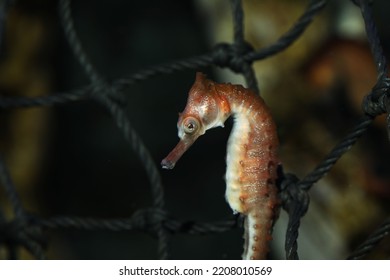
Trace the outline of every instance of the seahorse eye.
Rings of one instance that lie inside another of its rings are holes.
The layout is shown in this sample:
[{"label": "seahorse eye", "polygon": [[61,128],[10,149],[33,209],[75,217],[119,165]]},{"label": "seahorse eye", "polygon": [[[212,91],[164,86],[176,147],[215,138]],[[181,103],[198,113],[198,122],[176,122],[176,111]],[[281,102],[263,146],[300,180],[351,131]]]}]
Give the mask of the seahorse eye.
[{"label": "seahorse eye", "polygon": [[196,131],[197,131],[199,127],[199,123],[196,119],[192,117],[187,117],[183,122],[183,129],[186,134],[192,134]]}]

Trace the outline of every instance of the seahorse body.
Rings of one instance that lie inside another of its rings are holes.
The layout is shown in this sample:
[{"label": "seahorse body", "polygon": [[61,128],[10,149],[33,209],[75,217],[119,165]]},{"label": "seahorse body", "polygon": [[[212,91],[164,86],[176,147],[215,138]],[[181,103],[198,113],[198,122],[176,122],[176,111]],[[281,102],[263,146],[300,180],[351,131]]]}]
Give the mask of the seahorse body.
[{"label": "seahorse body", "polygon": [[219,84],[207,79],[202,73],[197,73],[195,82],[190,91],[186,107],[179,117],[178,126],[180,142],[162,162],[162,167],[171,169],[182,155],[200,135],[204,134],[207,129],[222,125],[231,114],[234,118],[234,124],[228,143],[226,162],[227,162],[226,181],[227,186],[226,193],[226,199],[233,211],[240,213],[246,216],[244,223],[245,232],[244,237],[245,241],[243,259],[265,259],[267,255],[269,242],[272,238],[271,234],[274,221],[278,212],[278,206],[277,189],[275,183],[277,175],[276,170],[279,163],[277,156],[278,140],[275,126],[269,110],[262,99],[252,91],[239,85]]}]

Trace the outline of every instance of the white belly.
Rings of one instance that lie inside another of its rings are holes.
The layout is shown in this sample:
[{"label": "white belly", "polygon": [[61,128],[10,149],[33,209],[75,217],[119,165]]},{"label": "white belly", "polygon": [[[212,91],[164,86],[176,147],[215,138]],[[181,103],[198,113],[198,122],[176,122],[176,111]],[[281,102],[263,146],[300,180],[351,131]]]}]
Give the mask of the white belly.
[{"label": "white belly", "polygon": [[227,168],[225,178],[227,187],[226,190],[226,199],[233,211],[243,213],[242,204],[240,200],[241,187],[241,183],[239,179],[241,170],[240,166],[240,162],[245,156],[245,149],[243,149],[244,145],[248,142],[248,136],[251,128],[246,114],[240,112],[235,114],[234,123],[232,131],[228,141],[227,155],[226,158]]}]

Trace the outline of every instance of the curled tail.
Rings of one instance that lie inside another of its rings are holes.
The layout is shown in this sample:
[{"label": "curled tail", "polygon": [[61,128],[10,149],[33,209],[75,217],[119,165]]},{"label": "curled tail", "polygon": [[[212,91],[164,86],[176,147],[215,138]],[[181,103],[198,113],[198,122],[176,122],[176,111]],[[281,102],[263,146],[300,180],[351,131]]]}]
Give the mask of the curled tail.
[{"label": "curled tail", "polygon": [[244,221],[244,251],[242,257],[242,259],[254,260],[259,259],[266,259],[269,252],[269,243],[272,239],[272,231],[274,223],[278,215],[278,205],[274,201],[276,200],[268,200],[264,203],[269,204],[262,207],[257,207],[250,210],[247,214]]}]

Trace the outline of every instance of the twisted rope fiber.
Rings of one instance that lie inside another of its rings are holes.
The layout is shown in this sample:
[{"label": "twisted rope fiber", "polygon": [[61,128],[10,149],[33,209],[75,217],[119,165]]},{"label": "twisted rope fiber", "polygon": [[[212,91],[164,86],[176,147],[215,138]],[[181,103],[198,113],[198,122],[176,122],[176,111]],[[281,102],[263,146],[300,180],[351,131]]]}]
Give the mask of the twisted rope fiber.
[{"label": "twisted rope fiber", "polygon": [[39,259],[44,259],[45,257],[42,242],[38,242],[41,238],[40,234],[31,228],[28,222],[27,216],[24,209],[17,191],[12,181],[4,161],[0,155],[0,177],[1,183],[12,206],[15,218],[10,222],[6,221],[5,217],[2,217],[0,225],[0,242],[8,243],[11,248],[10,251],[11,254],[17,254],[14,252],[14,244],[20,244],[26,248],[34,256]]},{"label": "twisted rope fiber", "polygon": [[24,218],[25,214],[25,211],[21,202],[20,199],[19,195],[13,183],[9,173],[6,167],[6,165],[2,156],[0,154],[0,177],[1,183],[10,202],[13,209],[13,212],[16,217],[20,219]]},{"label": "twisted rope fiber", "polygon": [[[140,82],[160,74],[172,74],[178,71],[198,69],[209,66],[214,65],[225,67],[232,62],[222,63],[220,58],[221,54],[227,57],[227,61],[232,58],[236,52],[234,45],[224,44],[218,44],[210,53],[189,58],[160,65],[152,66],[129,76],[115,80],[112,84],[113,88],[120,90],[138,82]],[[311,22],[313,18],[325,5],[327,1],[317,1],[311,0],[307,9],[294,25],[273,44],[257,51],[253,51],[248,50],[241,60],[250,61],[258,61],[276,54],[284,50],[299,38]],[[47,106],[76,101],[83,99],[86,92],[91,90],[91,85],[78,89],[76,93],[70,92],[36,98],[0,98],[0,108],[26,107],[37,106]],[[77,45],[74,51],[79,56],[81,56],[81,62],[87,73],[91,72],[94,77],[98,76],[94,70],[87,57],[82,50],[81,45],[77,39],[75,32],[71,37],[71,41]],[[258,92],[257,83],[254,73],[245,74],[248,86]],[[66,32],[74,30],[72,23],[63,25]],[[61,18],[64,20],[70,19],[70,12],[68,12]],[[67,7],[66,1],[62,3],[62,9]],[[244,73],[251,71],[244,68]],[[235,5],[236,9],[240,5]],[[232,18],[235,19],[235,13]]]},{"label": "twisted rope fiber", "polygon": [[372,9],[367,1],[356,0],[353,1],[356,5],[360,7],[362,15],[364,20],[367,37],[371,50],[377,69],[378,74],[377,83],[370,94],[366,98],[364,101],[363,108],[366,113],[374,117],[381,114],[389,111],[389,107],[387,105],[388,99],[387,92],[390,87],[390,81],[387,77],[387,61],[382,48],[378,33],[372,13]]},{"label": "twisted rope fiber", "polygon": [[[232,46],[234,51],[228,65],[233,71],[242,73],[244,77],[248,87],[255,91],[255,92],[259,93],[259,89],[256,77],[253,66],[249,63],[243,60],[243,55],[248,52],[253,51],[253,46],[246,42],[244,38],[244,16],[242,4],[242,0],[230,0],[233,18],[233,42],[234,42]],[[218,58],[215,57],[218,54],[214,53],[214,62],[218,62]],[[221,64],[226,63],[226,61]]]},{"label": "twisted rope fiber", "polygon": [[366,241],[365,241],[357,248],[355,250],[347,259],[356,260],[361,259],[363,258],[375,248],[382,239],[389,235],[390,231],[390,218],[388,218],[384,223],[368,237]]},{"label": "twisted rope fiber", "polygon": [[[388,136],[390,140],[390,100],[389,98],[390,80],[387,76],[387,60],[384,54],[383,50],[370,6],[372,3],[365,0],[353,0],[354,3],[360,7],[365,24],[367,37],[375,63],[376,63],[378,74],[377,82],[370,94],[363,99],[363,109],[367,115],[373,119],[377,116],[387,112],[387,124]],[[356,260],[363,258],[371,252],[379,243],[383,239],[390,233],[390,218],[389,218],[383,222],[378,229],[373,232],[351,255],[347,258]]]},{"label": "twisted rope fiber", "polygon": [[308,5],[304,13],[296,22],[292,27],[273,44],[267,47],[256,52],[248,53],[244,58],[245,60],[250,61],[255,61],[267,58],[278,53],[282,51],[288,47],[298,39],[303,33],[312,21],[315,16],[326,6],[327,0],[311,0]]},{"label": "twisted rope fiber", "polygon": [[[121,93],[113,88],[108,86],[99,75],[92,64],[87,57],[84,51],[76,33],[71,15],[69,0],[60,0],[60,12],[65,32],[69,43],[73,50],[74,54],[79,61],[94,86],[94,93],[93,97],[100,103],[109,110],[118,127],[122,132],[125,138],[130,144],[133,150],[137,155],[141,161],[148,175],[151,186],[152,196],[155,207],[163,209],[164,207],[163,188],[160,175],[150,153],[137,133],[132,127],[125,113],[124,108],[119,106],[118,103],[113,101],[109,96],[119,96]],[[163,228],[161,223],[154,225],[157,232],[159,243],[158,253],[161,259],[166,259],[168,255],[168,238],[166,233]]]},{"label": "twisted rope fiber", "polygon": [[352,0],[356,5],[360,7],[362,15],[364,20],[367,37],[375,63],[376,63],[378,74],[378,81],[387,73],[387,63],[386,58],[384,55],[383,49],[379,38],[377,29],[373,15],[371,7],[371,3],[366,0]]},{"label": "twisted rope fiber", "polygon": [[[387,61],[380,41],[370,5],[367,1],[359,0],[354,0],[354,3],[360,7],[364,19],[367,36],[378,72],[378,79],[373,91],[365,98],[363,108],[367,114],[374,116],[384,113],[387,113],[387,127],[388,137],[390,141],[390,104],[389,89],[390,81],[387,75]],[[372,107],[376,107],[376,112],[372,112]]]},{"label": "twisted rope fiber", "polygon": [[280,197],[282,201],[282,205],[288,214],[289,219],[287,227],[285,245],[286,259],[291,260],[295,260],[299,259],[297,251],[298,247],[297,239],[299,234],[298,233],[301,218],[305,215],[308,209],[309,203],[309,196],[306,190],[300,188],[297,182],[299,181],[297,177],[293,174],[284,174],[280,167],[278,171],[279,179],[278,185],[280,185]]},{"label": "twisted rope fiber", "polygon": [[[309,190],[313,185],[316,182],[328,173],[341,156],[347,152],[357,140],[367,129],[375,117],[376,116],[368,114],[363,117],[349,134],[337,145],[330,152],[325,158],[314,170],[304,177],[301,181],[295,183],[303,190]],[[375,23],[372,16],[371,10],[367,2],[368,1],[360,0],[356,3],[361,8],[366,28],[368,40],[379,72],[377,85],[373,89],[371,95],[380,97],[384,95],[383,87],[386,85],[388,91],[388,83],[386,84],[384,80],[386,68],[386,59],[382,50],[377,32]],[[287,200],[291,199],[295,200],[293,209],[301,209],[295,213],[289,213],[289,223],[286,236],[286,248],[287,258],[297,259],[297,242],[300,220],[307,210],[302,203],[308,203],[308,201],[304,202],[300,199],[296,199],[292,196],[281,195],[285,198],[284,203],[287,204],[292,204]],[[371,98],[365,98],[363,106],[365,108],[371,108],[376,106],[374,105],[366,103],[376,101]]]},{"label": "twisted rope fiber", "polygon": [[237,221],[232,219],[232,220],[208,222],[182,221],[175,220],[166,213],[158,209],[141,209],[134,213],[131,218],[117,219],[101,219],[91,218],[69,217],[56,217],[45,219],[37,217],[34,224],[43,229],[69,229],[90,230],[129,231],[136,230],[154,232],[147,229],[162,222],[165,229],[171,233],[202,234],[227,232],[226,231],[237,227]]},{"label": "twisted rope fiber", "polygon": [[[143,81],[159,74],[172,74],[178,71],[198,69],[214,65],[222,67],[227,67],[236,53],[242,56],[242,60],[249,62],[259,61],[282,51],[295,42],[306,29],[311,22],[314,16],[321,11],[324,7],[327,1],[323,0],[319,1],[311,0],[303,15],[299,18],[292,28],[284,34],[273,44],[256,51],[249,49],[244,53],[236,52],[236,44],[217,44],[210,53],[196,56],[186,59],[175,61],[160,65],[153,66],[126,77],[118,79],[112,82],[112,87],[116,89],[123,89],[135,83]],[[3,105],[3,98],[0,98],[0,108],[19,107],[42,106],[55,105],[59,103],[64,103],[81,100],[84,92],[91,89],[91,84],[78,90],[75,96],[72,92],[66,93],[61,93],[62,99],[57,93],[58,99],[56,99],[51,96],[40,97],[38,102],[34,102],[35,98],[19,98],[14,100],[11,105],[6,98],[7,103]],[[87,62],[87,72],[91,71],[94,72],[86,56],[82,51],[81,45],[78,43],[79,47],[74,51],[82,56],[82,61]],[[256,80],[253,75],[247,75],[253,77],[247,80],[248,86],[257,91]],[[73,24],[67,25],[68,33],[72,28]],[[233,12],[233,19],[236,23],[236,12]],[[71,41],[78,37],[74,34]],[[222,55],[226,59],[221,59]]]},{"label": "twisted rope fiber", "polygon": [[59,13],[64,32],[68,41],[68,42],[72,49],[75,56],[78,60],[80,64],[84,69],[87,75],[93,83],[97,83],[102,80],[102,79],[88,58],[82,47],[81,43],[75,31],[73,20],[71,14],[70,4],[70,0],[59,0]]},{"label": "twisted rope fiber", "polygon": [[[287,259],[299,259],[297,251],[298,247],[297,240],[301,217],[305,214],[308,208],[309,200],[308,194],[293,183],[297,181],[297,177],[286,175],[285,180],[282,181],[281,189],[283,189],[281,196],[284,209],[289,213],[289,220],[286,234],[285,249]],[[220,46],[228,49],[225,53],[229,54],[229,48],[233,51],[231,57],[220,59],[219,65],[226,65],[234,71],[243,73],[248,85],[257,92],[259,92],[253,68],[250,64],[250,62],[245,61],[243,55],[247,50],[251,50],[252,46],[245,42],[244,37],[243,13],[241,0],[230,0],[232,8],[234,23],[234,43],[232,47],[228,46]],[[299,30],[303,31],[303,29],[296,28],[295,30]],[[274,45],[280,48],[281,45]],[[295,33],[288,33],[287,35],[294,34]],[[285,38],[295,38],[293,36]],[[311,20],[305,21],[310,23]],[[281,46],[287,46],[286,44]]]},{"label": "twisted rope fiber", "polygon": [[[235,72],[243,74],[249,87],[258,91],[257,83],[251,63],[281,52],[299,38],[315,16],[325,5],[327,1],[311,0],[304,13],[291,28],[272,45],[256,51],[245,41],[243,33],[243,16],[241,0],[231,0],[234,28],[234,44],[218,44],[210,53],[166,64],[151,67],[136,73],[126,78],[119,79],[108,85],[95,69],[84,51],[75,31],[70,9],[70,1],[60,0],[60,14],[67,39],[75,55],[91,81],[90,85],[78,90],[55,95],[35,98],[0,98],[0,108],[39,106],[45,106],[71,102],[87,98],[96,100],[108,109],[125,138],[129,142],[146,169],[151,183],[154,208],[138,210],[130,219],[97,219],[73,217],[58,217],[47,219],[35,218],[17,227],[18,218],[10,223],[1,222],[0,227],[0,235],[4,228],[24,228],[18,242],[27,248],[38,258],[44,258],[41,243],[32,238],[33,232],[38,233],[43,229],[59,229],[72,228],[88,230],[143,230],[158,236],[160,257],[167,258],[167,231],[174,233],[206,234],[224,232],[237,226],[237,221],[231,220],[209,223],[201,223],[190,221],[175,221],[164,210],[163,189],[158,171],[147,148],[143,144],[141,139],[131,125],[120,101],[124,99],[122,90],[129,85],[149,78],[158,74],[168,74],[187,69],[196,69],[212,65],[229,68]],[[377,85],[371,95],[379,98],[365,98],[365,108],[379,108],[375,114],[367,114],[341,142],[329,154],[318,166],[301,181],[292,174],[281,175],[281,195],[283,206],[289,215],[289,219],[285,247],[287,259],[298,259],[297,248],[298,231],[300,220],[307,211],[309,203],[308,191],[314,183],[323,177],[343,154],[348,150],[364,132],[375,116],[389,110],[376,104],[376,99],[380,100],[386,94],[389,87],[385,80],[386,63],[372,16],[367,1],[355,1],[360,6],[366,25],[367,36],[378,68],[379,76]],[[3,183],[10,193],[9,197],[15,212],[21,211],[26,221],[26,216],[15,189],[3,167],[0,173]],[[388,232],[388,221],[363,244],[364,250],[358,248],[359,259],[368,253]],[[14,252],[9,245],[10,256]]]},{"label": "twisted rope fiber", "polygon": [[58,105],[81,100],[85,99],[85,96],[88,89],[84,90],[79,90],[61,94],[56,94],[48,96],[36,97],[31,98],[19,97],[0,97],[0,109],[21,108],[46,106]]},{"label": "twisted rope fiber", "polygon": [[289,259],[299,259],[297,251],[298,248],[297,241],[299,234],[300,220],[307,212],[309,205],[309,197],[307,192],[313,185],[313,184],[326,175],[328,171],[332,168],[339,158],[348,151],[357,140],[366,130],[373,119],[368,116],[362,119],[355,127],[351,133],[347,135],[345,139],[338,144],[318,166],[303,179],[300,182],[296,177],[286,176],[282,183],[287,185],[287,187],[281,187],[281,197],[283,202],[283,206],[289,215],[285,244],[286,258]]},{"label": "twisted rope fiber", "polygon": [[[228,67],[232,70],[238,72],[245,72],[248,70],[240,71],[242,66],[234,67],[236,63],[232,62],[235,58],[240,61],[249,63],[267,58],[284,50],[299,38],[309,25],[316,14],[318,14],[325,6],[327,0],[311,0],[307,8],[295,24],[272,45],[257,50],[253,50],[244,39],[243,26],[243,14],[241,0],[231,0],[231,4],[233,11],[234,39],[234,44],[221,43],[216,45],[210,53],[158,66],[151,67],[148,69],[140,71],[126,78],[119,79],[113,82],[113,87],[123,87],[149,78],[158,74],[170,74],[176,71],[180,71],[188,69],[197,69],[213,65],[221,67]],[[248,86],[257,91],[256,78],[247,79]]]},{"label": "twisted rope fiber", "polygon": [[365,116],[361,118],[361,119],[353,129],[339,144],[334,147],[320,164],[311,172],[307,175],[298,183],[302,189],[309,190],[313,185],[316,182],[326,175],[329,171],[341,157],[343,155],[350,149],[363,134],[367,129],[372,122],[373,118],[369,116]]},{"label": "twisted rope fiber", "polygon": [[7,233],[8,228],[7,228],[5,215],[4,214],[2,210],[0,208],[0,250],[1,248],[6,246],[7,251],[8,255],[8,259],[12,259],[13,260],[17,259],[17,252],[15,244],[9,240]]},{"label": "twisted rope fiber", "polygon": [[[143,143],[141,139],[132,127],[124,110],[118,106],[118,104],[107,98],[107,99],[101,101],[111,113],[118,127],[122,132],[125,139],[130,143],[133,150],[141,160],[148,175],[151,186],[152,197],[154,205],[159,209],[164,209],[164,201],[163,186],[161,180],[160,175],[149,151]],[[161,223],[155,224],[155,229],[159,238],[159,246],[158,251],[161,259],[166,259],[168,256],[168,237]]]}]

